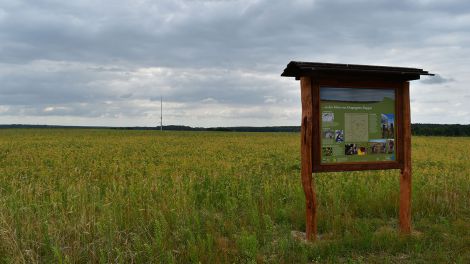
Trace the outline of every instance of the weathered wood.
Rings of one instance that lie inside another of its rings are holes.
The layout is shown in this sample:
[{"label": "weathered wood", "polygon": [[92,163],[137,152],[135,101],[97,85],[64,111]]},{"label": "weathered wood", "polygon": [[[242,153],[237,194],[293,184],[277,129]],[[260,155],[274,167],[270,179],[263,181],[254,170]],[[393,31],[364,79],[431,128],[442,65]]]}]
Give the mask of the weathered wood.
[{"label": "weathered wood", "polygon": [[313,79],[318,82],[319,86],[345,87],[350,88],[355,88],[378,89],[385,89],[396,88],[401,89],[402,83],[404,82],[397,80],[386,80],[382,79],[378,80],[367,77],[364,77],[360,79],[354,79],[348,76],[349,77],[336,77]]},{"label": "weathered wood", "polygon": [[311,241],[316,239],[317,231],[316,204],[316,197],[312,175],[312,141],[313,137],[312,133],[313,125],[313,109],[312,104],[313,100],[312,95],[312,80],[308,77],[300,77],[301,91],[302,112],[301,131],[301,178],[306,200],[306,238]]},{"label": "weathered wood", "polygon": [[399,224],[401,233],[406,234],[411,234],[411,179],[412,175],[411,170],[411,122],[410,107],[409,84],[408,82],[404,82],[402,91],[403,93],[403,142],[404,146],[403,155],[404,166],[401,170],[400,177],[400,197],[399,220]]},{"label": "weathered wood", "polygon": [[404,125],[403,120],[403,107],[404,109],[403,102],[404,102],[403,97],[403,83],[401,83],[399,89],[396,90],[396,101],[395,99],[396,106],[396,112],[395,110],[396,117],[395,121],[396,125],[395,127],[396,131],[395,143],[396,149],[396,161],[398,161],[400,165],[400,167],[401,171],[404,167],[404,157],[403,130]]},{"label": "weathered wood", "polygon": [[312,154],[312,173],[319,171],[319,167],[321,158],[321,128],[320,99],[320,86],[318,80],[312,80],[311,84],[312,84],[312,125],[312,144],[311,148]]},{"label": "weathered wood", "polygon": [[380,76],[383,78],[391,78],[403,80],[403,81],[419,79],[421,75],[435,75],[421,69],[416,68],[383,66],[371,65],[341,64],[310,62],[291,61],[287,66],[281,76],[297,77],[308,76],[331,75],[338,77],[344,75],[348,75],[352,77],[362,75],[366,78],[372,78],[370,77]]}]

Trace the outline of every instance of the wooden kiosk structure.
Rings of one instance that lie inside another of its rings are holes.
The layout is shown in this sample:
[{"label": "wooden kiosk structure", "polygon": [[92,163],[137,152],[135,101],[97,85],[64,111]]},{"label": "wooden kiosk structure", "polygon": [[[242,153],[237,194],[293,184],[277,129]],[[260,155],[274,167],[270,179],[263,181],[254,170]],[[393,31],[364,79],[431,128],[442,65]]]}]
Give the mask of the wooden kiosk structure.
[{"label": "wooden kiosk structure", "polygon": [[323,63],[290,61],[281,76],[300,79],[302,109],[301,132],[301,178],[306,200],[306,235],[308,240],[315,240],[317,236],[317,204],[314,181],[312,177],[312,172],[323,172],[369,170],[400,169],[400,191],[399,226],[401,233],[409,234],[411,230],[411,135],[409,81],[420,79],[420,75],[433,75],[421,69],[413,68]]}]

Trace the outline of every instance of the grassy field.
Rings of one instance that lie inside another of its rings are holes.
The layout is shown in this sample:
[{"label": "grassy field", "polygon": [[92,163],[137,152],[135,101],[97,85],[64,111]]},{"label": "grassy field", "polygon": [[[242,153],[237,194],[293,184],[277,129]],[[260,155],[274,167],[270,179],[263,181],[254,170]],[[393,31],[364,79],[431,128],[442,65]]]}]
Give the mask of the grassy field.
[{"label": "grassy field", "polygon": [[470,263],[470,138],[413,137],[413,226],[416,231],[412,237],[402,237],[396,233],[399,184],[398,171],[380,171],[318,174],[316,178],[319,206],[319,231],[324,237],[313,245],[302,244],[291,237],[291,230],[304,230],[304,197],[300,180],[300,139],[298,133],[241,133],[34,129],[0,129],[0,263],[22,262],[71,263],[95,262],[144,263],[152,262],[163,263],[311,263],[337,262],[356,263]]}]

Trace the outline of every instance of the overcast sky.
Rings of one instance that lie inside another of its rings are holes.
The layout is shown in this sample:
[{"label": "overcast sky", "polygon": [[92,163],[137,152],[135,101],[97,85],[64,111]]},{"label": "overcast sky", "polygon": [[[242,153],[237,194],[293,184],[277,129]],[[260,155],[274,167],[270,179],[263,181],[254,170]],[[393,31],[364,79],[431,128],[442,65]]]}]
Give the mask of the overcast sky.
[{"label": "overcast sky", "polygon": [[290,60],[416,67],[438,74],[435,78],[426,77],[411,84],[412,122],[470,124],[470,92],[468,85],[470,78],[470,1],[434,0],[393,1],[265,0],[250,1],[246,0],[121,0],[69,0],[0,0],[0,123],[129,126],[155,126],[159,124],[160,108],[160,95],[164,98],[164,124],[177,124],[195,126],[240,126],[300,125],[300,106],[299,81],[279,76]]}]

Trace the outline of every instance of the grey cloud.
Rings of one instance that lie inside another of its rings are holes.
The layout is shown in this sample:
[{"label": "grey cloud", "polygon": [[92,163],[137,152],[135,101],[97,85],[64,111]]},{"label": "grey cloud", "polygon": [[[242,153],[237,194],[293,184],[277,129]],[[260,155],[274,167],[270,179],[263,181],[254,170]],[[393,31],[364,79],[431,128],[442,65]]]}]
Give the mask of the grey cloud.
[{"label": "grey cloud", "polygon": [[422,103],[431,104],[446,104],[450,103],[449,100],[423,100],[425,101],[421,101]]},{"label": "grey cloud", "polygon": [[[281,79],[278,75],[290,60],[297,60],[394,65],[424,68],[435,71],[442,75],[415,83],[424,85],[434,83],[452,85],[453,91],[463,91],[467,79],[451,72],[455,68],[467,73],[469,69],[465,59],[469,57],[470,36],[470,1],[360,1],[294,0],[287,3],[283,1],[177,1],[173,0],[151,1],[4,1],[0,0],[0,112],[7,106],[10,115],[113,117],[155,114],[155,105],[162,95],[166,103],[174,104],[170,113],[186,122],[194,109],[201,118],[206,115],[217,120],[247,119],[251,115],[270,124],[276,115],[276,111],[287,111],[292,124],[298,124],[298,119],[291,116],[298,114],[299,100],[298,82]],[[417,102],[434,100],[433,95],[419,94]]]},{"label": "grey cloud", "polygon": [[[112,0],[94,4],[96,8],[90,8],[89,2],[83,1],[76,3],[51,4],[47,2],[31,3],[19,7],[6,9],[8,16],[0,27],[4,33],[2,46],[5,51],[0,56],[5,61],[27,61],[40,59],[84,61],[102,64],[125,61],[141,65],[175,67],[238,67],[251,68],[259,64],[278,67],[293,57],[334,55],[338,49],[366,48],[408,46],[430,40],[430,29],[421,26],[429,21],[428,12],[440,13],[448,20],[459,14],[453,7],[431,2],[425,6],[406,1],[391,2],[387,1],[360,2],[340,1],[294,1],[287,7],[284,1],[233,1],[210,3],[203,3],[196,1],[167,1],[134,3],[129,1],[117,6]],[[439,35],[453,33],[447,30]]]},{"label": "grey cloud", "polygon": [[445,78],[440,75],[436,74],[435,76],[428,76],[424,78],[426,79],[421,80],[422,83],[427,84],[442,84],[455,81],[451,78]]},{"label": "grey cloud", "polygon": [[52,63],[43,61],[34,63],[27,65],[3,65],[4,73],[0,72],[0,81],[2,84],[0,91],[0,104],[39,104],[52,103],[56,104],[78,102],[91,102],[108,98],[113,98],[117,96],[107,87],[102,85],[104,80],[107,81],[112,78],[117,79],[122,77],[114,75],[98,74],[84,70],[81,66],[72,66],[61,63]]},{"label": "grey cloud", "polygon": [[[287,105],[294,100],[296,94],[292,94],[277,81],[272,81],[268,78],[276,80],[280,77],[234,70],[214,69],[184,69],[160,68],[128,68],[122,67],[122,71],[118,71],[119,67],[110,71],[105,70],[108,66],[97,65],[93,66],[81,63],[61,63],[46,61],[38,61],[25,66],[20,66],[16,69],[9,69],[11,74],[0,75],[0,80],[4,85],[0,92],[0,105],[20,106],[11,108],[6,114],[36,115],[64,115],[96,117],[106,113],[118,113],[124,115],[139,115],[148,110],[140,105],[126,104],[128,100],[159,101],[162,95],[165,101],[181,103],[197,108],[199,104],[215,103],[241,107],[263,105],[267,95],[276,100],[281,105]],[[27,110],[20,111],[21,107]]]},{"label": "grey cloud", "polygon": [[125,98],[123,99],[128,98],[132,97],[133,94],[131,93],[128,93],[121,95],[120,98]]},{"label": "grey cloud", "polygon": [[[256,2],[236,1],[205,5],[197,2],[179,1],[172,4],[167,0],[161,3],[137,5],[130,2],[121,5],[111,4],[102,4],[91,10],[86,5],[62,4],[60,6],[32,5],[24,11],[18,7],[15,11],[20,15],[10,15],[3,26],[6,37],[2,59],[10,61],[43,59],[106,62],[121,60],[162,66],[203,65],[207,66],[234,65],[249,66],[255,62],[274,63],[287,60],[285,52],[296,53],[307,50],[316,54],[326,52],[332,48],[356,43],[368,46],[386,45],[395,42],[396,34],[416,34],[422,31],[405,31],[400,27],[405,23],[413,26],[415,17],[420,17],[419,13],[410,16],[403,12],[404,8],[410,8],[410,5],[371,4],[366,2],[361,2],[352,4],[348,2],[336,3],[321,1],[305,4],[310,1],[295,1],[286,9],[285,2],[260,1]],[[366,15],[370,9],[377,9],[372,18]],[[405,20],[400,23],[389,23],[395,19]],[[391,6],[396,13],[390,13]]]}]

